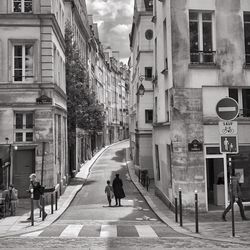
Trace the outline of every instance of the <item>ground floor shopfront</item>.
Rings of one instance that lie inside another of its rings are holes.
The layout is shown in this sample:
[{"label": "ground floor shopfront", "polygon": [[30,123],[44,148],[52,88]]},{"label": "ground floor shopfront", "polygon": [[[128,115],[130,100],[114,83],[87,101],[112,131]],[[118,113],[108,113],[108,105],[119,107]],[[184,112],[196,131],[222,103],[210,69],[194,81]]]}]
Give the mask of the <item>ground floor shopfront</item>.
[{"label": "ground floor shopfront", "polygon": [[30,196],[27,192],[29,185],[29,174],[36,173],[39,180],[46,188],[58,187],[58,191],[62,193],[68,181],[68,171],[67,124],[66,110],[54,107],[50,104],[37,105],[35,104],[23,107],[17,106],[10,108],[0,108],[0,136],[0,164],[1,168],[0,173],[0,183],[6,187],[12,184],[17,188],[20,199]]},{"label": "ground floor shopfront", "polygon": [[228,197],[228,191],[230,180],[230,170],[228,164],[228,158],[231,157],[232,161],[232,165],[233,173],[240,173],[241,177],[240,182],[243,198],[243,202],[247,204],[250,203],[250,167],[250,145],[240,145],[239,148],[239,153],[234,155],[229,155],[221,154],[218,146],[205,146],[205,152],[206,184],[206,191],[207,209],[210,210],[216,209],[223,208],[227,205],[230,197]]}]

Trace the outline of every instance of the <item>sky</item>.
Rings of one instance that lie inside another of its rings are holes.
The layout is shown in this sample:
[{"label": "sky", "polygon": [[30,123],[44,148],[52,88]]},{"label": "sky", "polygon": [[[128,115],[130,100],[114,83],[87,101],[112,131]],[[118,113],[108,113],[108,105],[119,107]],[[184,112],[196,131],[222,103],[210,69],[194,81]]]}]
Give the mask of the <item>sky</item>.
[{"label": "sky", "polygon": [[129,33],[131,32],[132,20],[134,5],[134,0],[86,0],[88,14],[93,15],[94,22],[98,23],[98,27],[100,40],[104,47],[111,46],[112,50],[120,51],[120,60],[127,64],[130,52],[129,43]]}]

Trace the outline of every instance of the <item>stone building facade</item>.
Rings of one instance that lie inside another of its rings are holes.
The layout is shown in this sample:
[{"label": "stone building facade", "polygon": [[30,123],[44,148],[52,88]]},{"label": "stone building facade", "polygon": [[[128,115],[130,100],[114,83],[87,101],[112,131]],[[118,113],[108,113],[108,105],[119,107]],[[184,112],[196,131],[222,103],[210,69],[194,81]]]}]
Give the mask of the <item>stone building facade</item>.
[{"label": "stone building facade", "polygon": [[[152,82],[153,78],[153,23],[151,22],[152,18],[153,8],[152,1],[147,1],[137,0],[135,3],[132,29],[130,35],[130,45],[131,51],[130,64],[131,72],[130,95],[130,141],[131,155],[136,166],[137,170],[147,170],[151,179],[153,176],[152,147],[152,133],[153,111],[153,86]],[[140,95],[138,90],[139,86],[143,86],[144,91],[143,95]]]},{"label": "stone building facade", "polygon": [[[27,197],[27,189],[29,185],[29,174],[35,172],[46,187],[53,187],[58,185],[61,192],[67,181],[68,166],[67,161],[67,124],[66,99],[64,41],[64,1],[28,0],[15,1],[3,0],[0,7],[1,38],[0,43],[0,124],[0,150],[2,165],[7,167],[1,168],[3,178],[2,182],[6,185],[13,183],[19,191],[19,197]],[[8,145],[9,163],[3,162],[6,158],[2,149]]]},{"label": "stone building facade", "polygon": [[[226,154],[220,153],[219,119],[216,114],[216,105],[221,98],[230,97],[236,100],[239,104],[240,112],[236,120],[238,124],[238,132],[239,154],[232,155],[233,171],[241,173],[241,184],[245,203],[250,202],[249,190],[250,186],[250,173],[248,168],[250,161],[250,122],[249,118],[250,92],[249,44],[250,34],[250,3],[246,0],[208,0],[204,1],[188,0],[168,0],[162,1],[154,0],[154,45],[155,69],[157,80],[154,91],[153,151],[156,193],[171,206],[181,187],[183,195],[183,206],[188,209],[194,209],[194,191],[197,190],[199,194],[199,205],[201,210],[206,211],[212,209],[221,209],[228,204],[228,176],[229,172]],[[194,144],[199,145],[194,150]]]}]

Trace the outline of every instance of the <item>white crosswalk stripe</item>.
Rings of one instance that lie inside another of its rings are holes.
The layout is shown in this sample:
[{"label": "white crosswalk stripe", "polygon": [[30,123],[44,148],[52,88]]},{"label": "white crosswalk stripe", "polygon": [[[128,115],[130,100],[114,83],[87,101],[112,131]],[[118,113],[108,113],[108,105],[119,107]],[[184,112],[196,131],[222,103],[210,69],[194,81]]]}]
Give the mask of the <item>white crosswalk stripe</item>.
[{"label": "white crosswalk stripe", "polygon": [[137,225],[135,226],[137,231],[139,235],[139,237],[158,237],[154,230],[153,230],[151,226],[147,225]]},{"label": "white crosswalk stripe", "polygon": [[63,231],[60,235],[59,237],[64,238],[62,237],[67,237],[74,238],[78,237],[79,233],[81,230],[83,226],[84,225],[68,225]]},{"label": "white crosswalk stripe", "polygon": [[117,226],[115,225],[102,225],[101,228],[100,237],[117,237]]},{"label": "white crosswalk stripe", "polygon": [[38,231],[37,231],[25,234],[21,235],[21,237],[37,237],[44,231],[42,230]]},{"label": "white crosswalk stripe", "polygon": [[[99,237],[103,238],[120,237],[130,237],[159,238],[159,237],[156,232],[151,226],[152,225],[134,225],[134,229],[135,228],[137,233],[133,236],[132,237],[131,234],[127,234],[131,236],[126,236],[126,232],[124,236],[124,228],[126,228],[126,226],[119,226],[122,227],[118,229],[119,225],[106,225],[108,224],[99,225],[100,227],[100,232],[98,235],[96,234],[97,230],[96,228],[93,232],[93,236],[90,235],[88,229],[89,231],[88,226],[79,224],[71,224],[69,225],[65,225],[65,227],[62,232],[60,229],[61,234],[60,232],[56,233],[55,226],[52,230],[52,235],[49,233],[51,229],[50,228],[46,228],[43,230],[28,233],[20,235],[20,237],[53,237],[66,238],[89,237]],[[87,233],[88,236],[84,236],[86,231]],[[163,226],[162,229],[159,230],[163,230]]]}]

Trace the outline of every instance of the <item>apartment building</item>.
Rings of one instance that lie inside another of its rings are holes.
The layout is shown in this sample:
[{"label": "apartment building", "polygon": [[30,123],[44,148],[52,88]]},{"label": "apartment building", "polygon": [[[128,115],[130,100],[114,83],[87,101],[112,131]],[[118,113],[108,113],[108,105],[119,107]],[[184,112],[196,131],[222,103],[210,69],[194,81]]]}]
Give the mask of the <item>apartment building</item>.
[{"label": "apartment building", "polygon": [[235,119],[238,123],[238,133],[239,153],[232,156],[233,171],[241,173],[241,186],[245,203],[249,202],[250,174],[249,168],[250,160],[250,58],[250,2],[246,0],[207,0],[203,1],[191,0],[154,0],[153,20],[154,24],[154,53],[155,69],[157,80],[154,91],[153,152],[156,193],[171,206],[180,189],[182,190],[183,206],[188,209],[194,209],[194,193],[196,189],[199,195],[199,206],[201,210],[222,209],[228,204],[228,195],[229,171],[226,154],[220,152],[219,118],[216,114],[216,105],[221,98],[230,97],[237,101],[240,109],[239,116]]},{"label": "apartment building", "polygon": [[0,142],[1,174],[1,181],[5,186],[14,183],[19,192],[19,197],[25,197],[29,195],[26,191],[29,185],[29,175],[35,172],[42,183],[48,187],[55,187],[58,183],[61,192],[67,181],[68,166],[67,161],[67,124],[66,101],[64,39],[65,9],[63,0],[51,1],[42,0],[38,1],[30,0],[2,0],[0,7],[0,73]]},{"label": "apartment building", "polygon": [[[153,23],[151,22],[153,14],[153,8],[152,1],[136,0],[135,4],[132,28],[130,35],[130,46],[131,50],[130,65],[131,76],[130,91],[130,108],[129,112],[130,116],[130,141],[131,155],[136,166],[137,170],[147,170],[151,179],[153,176],[152,147],[152,133],[153,111],[153,48]],[[138,90],[142,90],[142,93]]]}]

